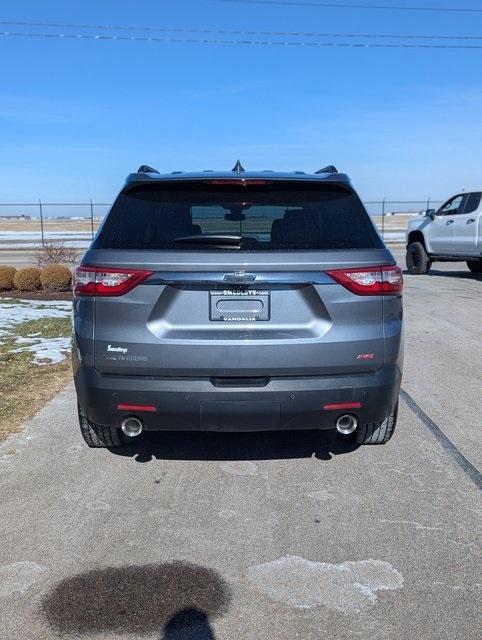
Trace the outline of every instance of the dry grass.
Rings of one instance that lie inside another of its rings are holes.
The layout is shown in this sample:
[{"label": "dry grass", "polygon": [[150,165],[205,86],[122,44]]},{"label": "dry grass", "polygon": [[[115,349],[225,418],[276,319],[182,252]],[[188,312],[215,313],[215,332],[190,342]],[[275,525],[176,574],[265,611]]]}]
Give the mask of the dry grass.
[{"label": "dry grass", "polygon": [[[91,232],[91,224],[90,219],[86,220],[76,220],[64,219],[60,220],[48,219],[44,221],[44,231],[72,231]],[[20,232],[25,231],[37,232],[40,233],[40,220],[37,218],[30,220],[12,220],[0,219],[0,231]],[[100,224],[99,220],[94,219],[94,232]]]},{"label": "dry grass", "polygon": [[[7,337],[0,345],[0,441],[12,434],[19,431],[23,423],[35,415],[47,401],[65,386],[71,377],[71,365],[69,357],[59,364],[38,366],[32,363],[32,354],[28,352],[20,353],[12,353],[12,349],[17,347],[13,337]],[[25,336],[39,332],[46,338],[71,335],[70,320],[66,318],[46,318],[22,323],[16,327],[15,336]]]}]

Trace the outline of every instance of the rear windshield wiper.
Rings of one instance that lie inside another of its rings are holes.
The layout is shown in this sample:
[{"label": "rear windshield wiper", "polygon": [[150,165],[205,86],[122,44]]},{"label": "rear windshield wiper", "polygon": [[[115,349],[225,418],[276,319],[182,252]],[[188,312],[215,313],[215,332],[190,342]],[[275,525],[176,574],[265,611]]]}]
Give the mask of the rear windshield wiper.
[{"label": "rear windshield wiper", "polygon": [[178,243],[195,244],[206,244],[220,246],[224,246],[239,247],[243,240],[242,236],[238,235],[212,234],[201,235],[197,234],[198,235],[193,235],[181,236],[174,239],[174,242]]}]

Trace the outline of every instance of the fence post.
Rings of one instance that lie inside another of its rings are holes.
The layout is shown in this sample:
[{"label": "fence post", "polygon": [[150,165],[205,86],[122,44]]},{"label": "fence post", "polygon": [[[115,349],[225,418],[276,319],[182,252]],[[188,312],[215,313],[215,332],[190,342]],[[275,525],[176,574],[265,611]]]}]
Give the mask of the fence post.
[{"label": "fence post", "polygon": [[91,240],[93,240],[94,236],[94,208],[93,203],[91,198],[90,201],[90,208],[91,228]]},{"label": "fence post", "polygon": [[40,219],[41,235],[41,239],[42,247],[46,246],[45,245],[44,234],[43,215],[43,206],[40,198],[39,201],[39,207]]},{"label": "fence post", "polygon": [[385,206],[386,198],[384,197],[382,201],[382,239],[384,239],[384,226],[385,210]]}]

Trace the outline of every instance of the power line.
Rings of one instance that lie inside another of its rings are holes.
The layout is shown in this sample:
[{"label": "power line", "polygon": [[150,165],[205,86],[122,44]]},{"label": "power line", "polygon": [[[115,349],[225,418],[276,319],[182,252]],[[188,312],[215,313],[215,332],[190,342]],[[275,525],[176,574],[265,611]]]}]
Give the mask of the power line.
[{"label": "power line", "polygon": [[437,35],[395,34],[345,33],[308,32],[300,31],[265,31],[226,29],[170,27],[157,27],[113,25],[59,23],[12,21],[0,20],[0,25],[58,28],[97,29],[101,30],[172,33],[181,33],[185,34],[196,33],[219,35],[265,36],[312,37],[358,38],[383,39],[423,39],[446,40],[482,40],[482,35]]},{"label": "power line", "polygon": [[11,32],[5,31],[0,33],[0,37],[20,37],[33,38],[86,40],[97,41],[118,41],[187,44],[237,45],[250,46],[267,46],[337,48],[377,48],[410,49],[482,49],[482,45],[470,44],[451,44],[395,43],[331,42],[309,41],[230,40],[222,39],[180,38],[148,36],[126,36],[95,34],[73,34],[30,32]]},{"label": "power line", "polygon": [[287,0],[216,0],[219,2],[226,2],[248,4],[264,4],[273,5],[300,6],[304,6],[325,8],[348,9],[356,9],[408,11],[449,12],[476,13],[482,13],[482,9],[466,8],[431,7],[423,6],[406,6],[384,5],[371,5],[367,4],[363,5],[347,3],[340,4],[332,3],[309,1],[302,1],[298,2]]}]

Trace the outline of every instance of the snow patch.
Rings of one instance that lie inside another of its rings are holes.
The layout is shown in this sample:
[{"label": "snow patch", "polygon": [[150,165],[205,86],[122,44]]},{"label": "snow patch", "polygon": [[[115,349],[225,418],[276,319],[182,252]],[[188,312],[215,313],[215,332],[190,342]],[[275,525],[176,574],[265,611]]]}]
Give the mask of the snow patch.
[{"label": "snow patch", "polygon": [[[0,241],[5,240],[15,241],[22,240],[41,240],[41,231],[0,231]],[[63,238],[91,239],[91,231],[44,231],[44,238],[48,240],[59,240]]]},{"label": "snow patch", "polygon": [[71,338],[61,337],[56,338],[40,339],[37,341],[33,339],[21,338],[16,339],[17,343],[21,340],[30,342],[28,345],[11,351],[14,353],[19,353],[28,351],[32,353],[34,357],[32,362],[38,365],[57,364],[61,362],[65,359],[65,354],[71,349]]},{"label": "snow patch", "polygon": [[17,325],[27,321],[40,319],[44,318],[69,317],[72,310],[72,303],[67,301],[61,301],[49,302],[34,300],[21,300],[17,303],[8,298],[6,298],[0,301],[0,337],[12,334]]},{"label": "snow patch", "polygon": [[383,239],[386,241],[393,242],[404,242],[406,238],[406,233],[404,232],[389,231],[385,231],[383,235]]},{"label": "snow patch", "polygon": [[[36,231],[2,231],[0,234],[0,249],[10,249],[14,248],[19,249],[38,248],[41,243],[41,233]],[[60,242],[68,247],[77,248],[87,248],[91,243],[92,239],[92,235],[90,231],[45,231],[44,236],[45,240],[53,242]]]},{"label": "snow patch", "polygon": [[48,318],[59,318],[70,317],[72,312],[72,303],[67,301],[58,301],[50,302],[34,300],[21,300],[17,302],[7,298],[0,301],[0,338],[15,338],[16,344],[21,345],[17,349],[13,349],[12,353],[31,352],[33,356],[32,362],[38,365],[53,364],[59,363],[65,359],[65,353],[69,351],[71,340],[65,337],[49,338],[42,338],[41,333],[31,334],[27,337],[15,336],[17,325],[27,321]]}]

